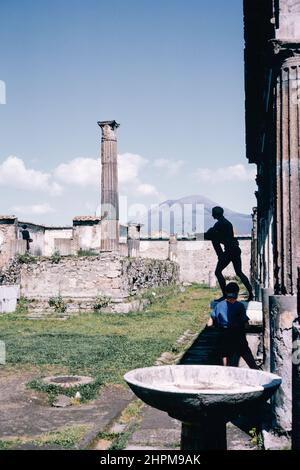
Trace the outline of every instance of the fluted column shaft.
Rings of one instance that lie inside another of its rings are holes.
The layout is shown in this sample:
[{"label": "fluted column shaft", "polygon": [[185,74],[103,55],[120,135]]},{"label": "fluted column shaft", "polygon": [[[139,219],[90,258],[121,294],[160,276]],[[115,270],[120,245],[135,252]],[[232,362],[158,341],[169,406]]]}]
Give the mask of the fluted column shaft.
[{"label": "fluted column shaft", "polygon": [[101,165],[102,169],[101,178],[101,248],[102,251],[118,251],[119,247],[119,202],[118,179],[118,168],[117,145],[116,130],[119,125],[114,121],[105,121],[98,123],[102,130],[101,151]]},{"label": "fluted column shaft", "polygon": [[275,108],[276,114],[276,189],[275,212],[275,245],[274,249],[275,261],[274,267],[275,281],[275,294],[296,294],[297,282],[297,268],[300,264],[299,254],[300,248],[300,200],[299,183],[300,177],[299,156],[300,134],[300,55],[285,60],[280,69],[277,79]]}]

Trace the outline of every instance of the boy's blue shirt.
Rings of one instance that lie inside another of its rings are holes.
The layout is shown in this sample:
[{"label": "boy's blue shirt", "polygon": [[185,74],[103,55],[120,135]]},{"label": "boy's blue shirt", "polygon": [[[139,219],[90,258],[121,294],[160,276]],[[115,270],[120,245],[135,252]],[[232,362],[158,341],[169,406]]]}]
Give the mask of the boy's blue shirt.
[{"label": "boy's blue shirt", "polygon": [[246,310],[244,304],[238,301],[232,303],[225,300],[218,303],[214,309],[211,315],[214,325],[223,328],[242,328],[246,325],[244,324],[249,321],[249,319],[246,314]]}]

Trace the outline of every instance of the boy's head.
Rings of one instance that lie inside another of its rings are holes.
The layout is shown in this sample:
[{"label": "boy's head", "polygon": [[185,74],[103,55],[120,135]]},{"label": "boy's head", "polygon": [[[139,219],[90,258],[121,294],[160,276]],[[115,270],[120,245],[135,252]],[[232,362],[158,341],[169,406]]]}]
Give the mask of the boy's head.
[{"label": "boy's head", "polygon": [[22,225],[22,229],[26,230],[27,229],[27,225],[23,224],[25,225]]},{"label": "boy's head", "polygon": [[224,212],[224,209],[222,207],[216,206],[217,207],[213,207],[212,212],[212,216],[213,218],[218,220],[219,219],[223,216]]},{"label": "boy's head", "polygon": [[229,282],[231,283],[227,284],[225,290],[226,298],[235,299],[239,298],[238,297],[239,292],[239,288],[238,284],[234,282]]}]

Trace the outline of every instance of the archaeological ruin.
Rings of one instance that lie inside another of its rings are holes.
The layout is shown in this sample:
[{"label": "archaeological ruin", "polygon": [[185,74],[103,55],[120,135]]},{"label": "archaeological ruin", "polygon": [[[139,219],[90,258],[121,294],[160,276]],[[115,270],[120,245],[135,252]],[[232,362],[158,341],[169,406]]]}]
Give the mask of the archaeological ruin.
[{"label": "archaeological ruin", "polygon": [[[250,277],[255,291],[255,301],[247,304],[247,313],[250,318],[249,343],[255,358],[263,354],[262,365],[266,378],[276,373],[282,380],[261,416],[262,435],[265,449],[300,448],[300,223],[300,0],[244,0],[246,151],[248,162],[257,166],[257,205],[253,210],[253,223],[252,234],[238,235],[245,274]],[[118,123],[114,120],[97,122],[101,132],[101,182],[98,187],[101,198],[101,215],[74,216],[72,226],[45,226],[19,220],[13,215],[0,215],[0,313],[15,312],[17,299],[26,299],[31,318],[42,318],[57,312],[68,315],[93,311],[124,313],[142,310],[148,302],[141,294],[148,289],[185,283],[196,283],[217,287],[214,272],[217,258],[211,243],[196,236],[190,239],[177,237],[172,231],[166,236],[148,237],[141,234],[142,223],[133,220],[122,226],[119,219],[119,198],[117,136]],[[20,231],[25,223],[31,235],[30,250]],[[231,264],[224,272],[226,278],[234,278],[235,273]],[[244,374],[236,370],[237,377]]]},{"label": "archaeological ruin", "polygon": [[[132,294],[147,288],[180,282],[207,284],[212,287],[216,286],[214,271],[216,263],[216,255],[210,242],[199,239],[177,239],[176,235],[156,238],[141,236],[141,224],[132,221],[125,226],[119,223],[119,199],[117,149],[117,129],[120,125],[115,121],[102,121],[97,123],[102,130],[101,147],[101,183],[98,190],[101,195],[101,216],[74,216],[72,226],[59,227],[53,226],[48,227],[28,222],[20,221],[14,216],[0,216],[0,285],[1,311],[12,311],[11,305],[15,305],[17,295],[27,299],[30,311],[37,316],[53,312],[53,306],[49,306],[49,299],[62,298],[68,313],[78,311],[90,311],[98,298],[105,296],[111,299],[110,305],[105,307],[106,311],[125,312],[143,307],[142,303],[127,300]],[[244,266],[248,275],[250,267],[251,237],[246,235],[238,237],[242,248]],[[32,241],[28,253],[26,240],[22,240],[22,227],[26,223]],[[226,270],[225,275],[230,278],[236,275],[231,265]],[[135,286],[129,292],[128,287],[134,279]],[[14,296],[11,303],[7,297],[10,292]],[[13,291],[8,286],[17,286]],[[16,262],[19,259],[26,262]]]}]

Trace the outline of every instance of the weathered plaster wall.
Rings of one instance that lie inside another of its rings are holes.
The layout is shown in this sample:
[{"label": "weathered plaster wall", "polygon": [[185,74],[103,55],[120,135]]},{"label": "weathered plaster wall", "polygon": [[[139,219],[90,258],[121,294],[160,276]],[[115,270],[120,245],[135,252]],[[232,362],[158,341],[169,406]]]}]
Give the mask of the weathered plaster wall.
[{"label": "weathered plaster wall", "polygon": [[[177,246],[177,261],[180,267],[180,280],[183,282],[209,283],[209,272],[214,273],[217,262],[217,257],[210,241],[199,241],[194,240],[190,241],[178,241]],[[140,245],[140,256],[144,258],[167,259],[169,242],[167,241],[153,241],[141,240]],[[241,239],[239,241],[242,252],[242,260],[244,273],[249,277],[250,273],[251,243],[251,239]],[[232,265],[224,270],[224,275],[230,277],[236,276]]]},{"label": "weathered plaster wall", "polygon": [[[43,256],[51,256],[55,250],[55,239],[71,239],[73,236],[73,228],[71,227],[69,228],[49,229],[45,229],[44,239],[44,243]],[[32,243],[32,247],[34,248],[34,243]]]},{"label": "weathered plaster wall", "polygon": [[[40,256],[43,254],[44,248],[44,228],[38,226],[34,226],[28,225],[28,229],[30,234],[30,236],[33,241],[30,245],[30,253],[35,256]],[[22,241],[22,234],[21,232],[22,228],[23,227],[19,226],[18,231],[18,239]],[[22,248],[21,250],[17,250],[21,255],[22,253]],[[23,246],[20,242],[19,247]]]},{"label": "weathered plaster wall", "polygon": [[101,236],[101,227],[100,223],[96,225],[79,225],[74,228],[74,237],[77,243],[78,249],[91,249],[100,250]]}]

